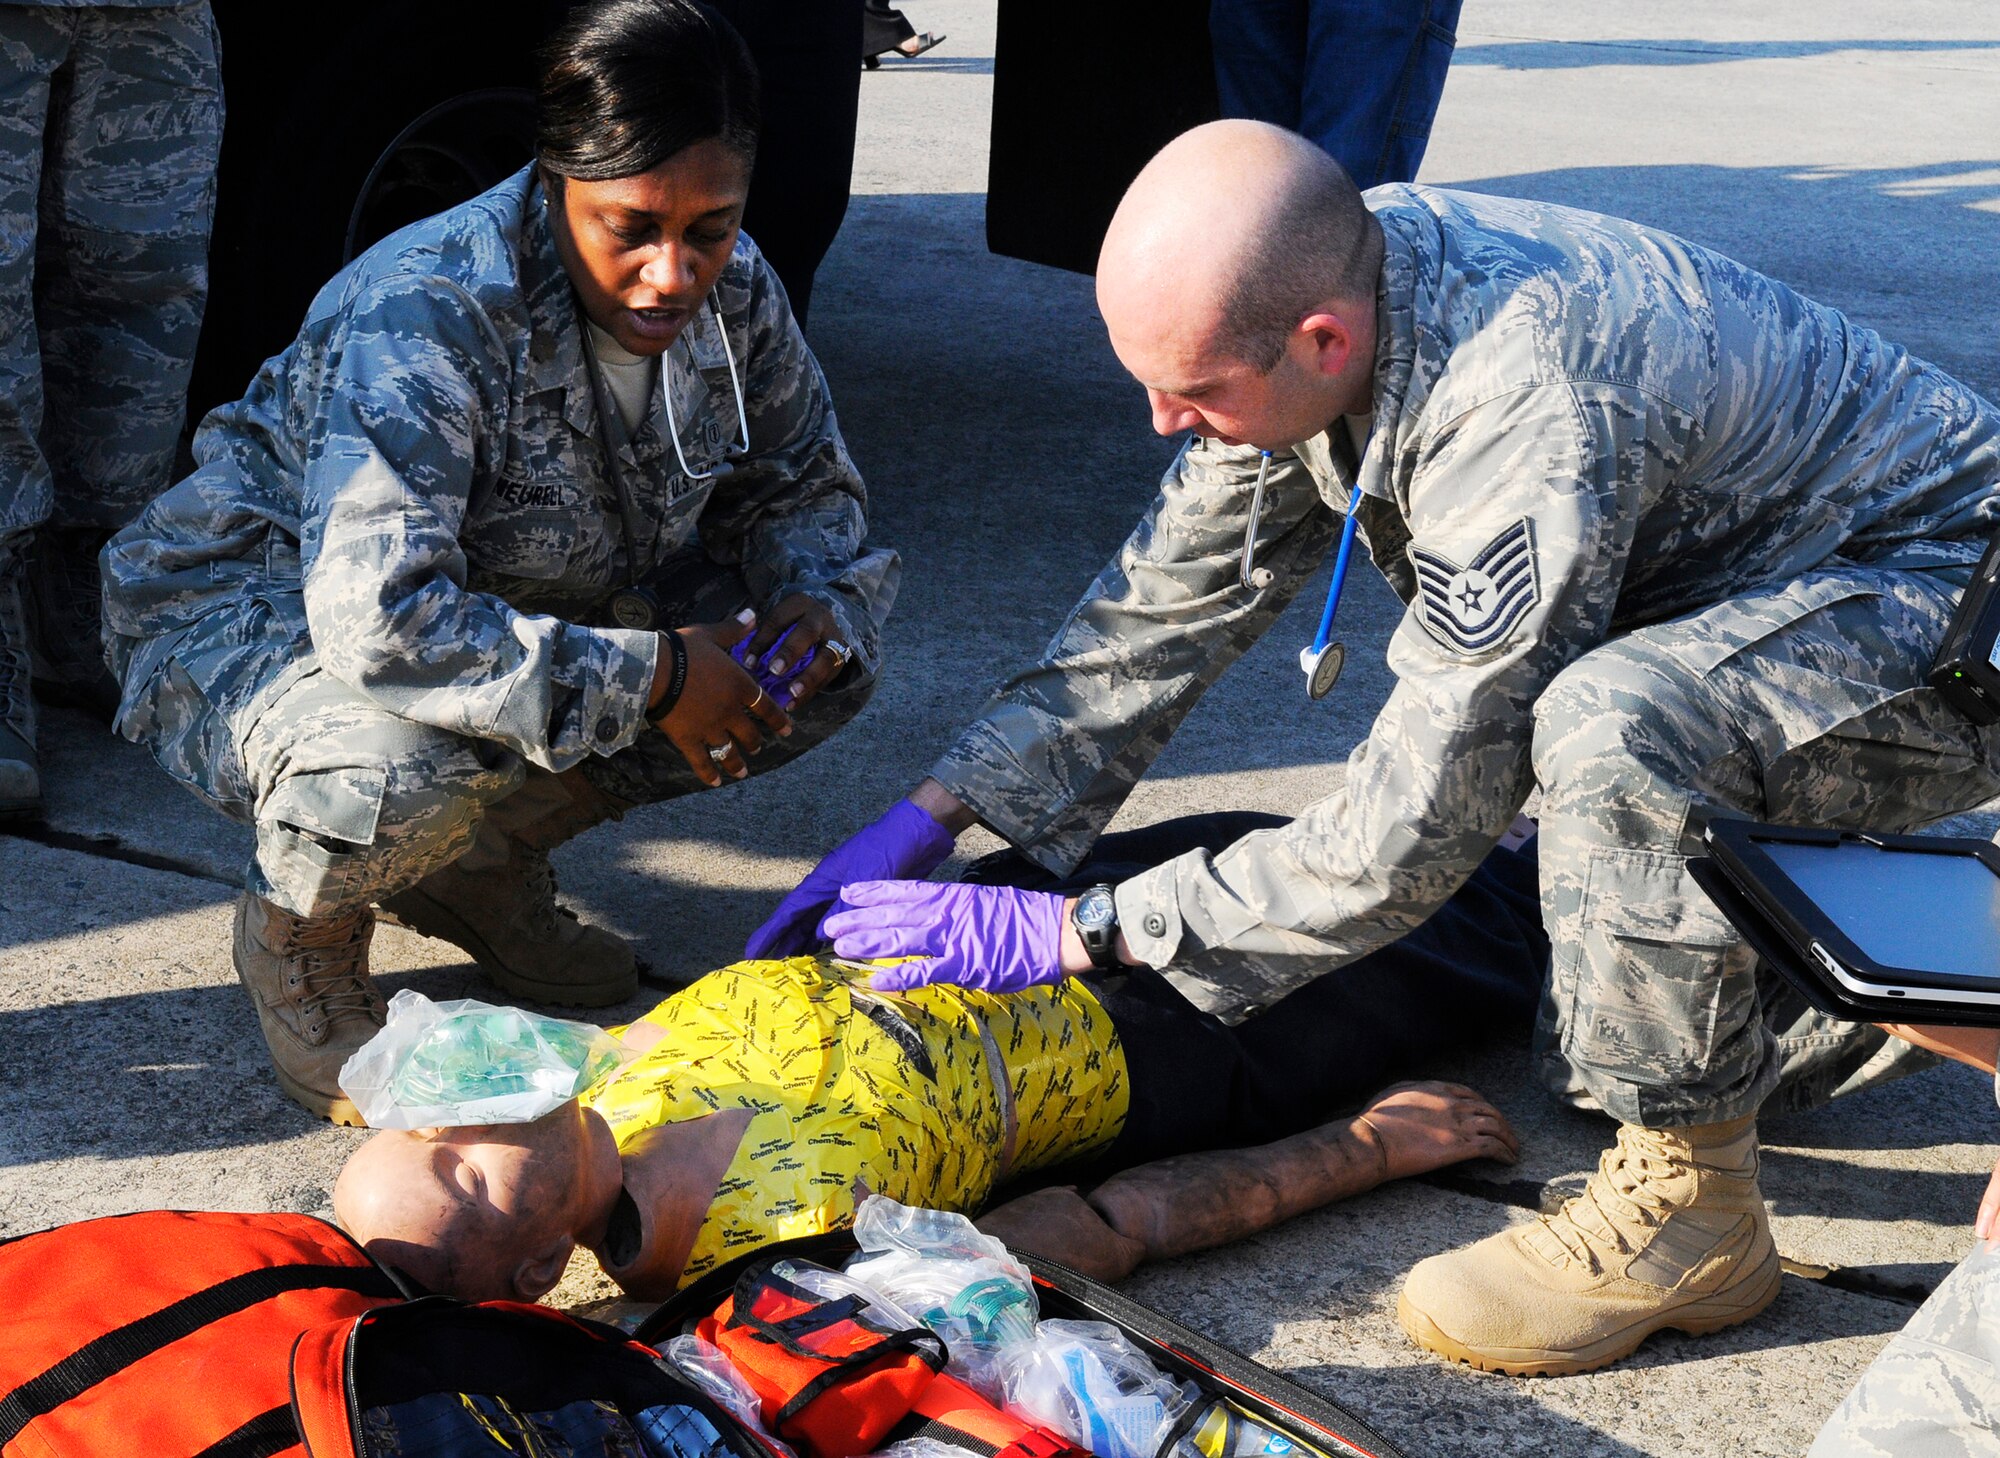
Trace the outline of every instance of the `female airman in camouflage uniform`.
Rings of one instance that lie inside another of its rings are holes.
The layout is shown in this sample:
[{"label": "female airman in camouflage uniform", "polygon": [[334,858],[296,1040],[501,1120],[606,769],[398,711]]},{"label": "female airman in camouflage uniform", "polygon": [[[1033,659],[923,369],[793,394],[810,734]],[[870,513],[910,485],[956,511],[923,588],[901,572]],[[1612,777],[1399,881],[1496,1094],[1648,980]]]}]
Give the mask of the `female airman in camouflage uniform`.
[{"label": "female airman in camouflage uniform", "polygon": [[[308,1108],[352,1121],[336,1072],[383,1016],[365,967],[373,910],[463,946],[514,996],[589,1005],[616,1003],[635,989],[630,948],[557,907],[546,851],[607,816],[781,763],[845,724],[870,692],[898,568],[893,552],[866,549],[865,492],[843,445],[823,380],[771,272],[738,228],[756,135],[755,75],[735,33],[685,0],[595,0],[574,10],[547,52],[538,163],[479,198],[382,241],[320,291],[296,340],[200,432],[194,473],[148,507],[105,551],[107,617],[124,692],[118,726],[200,797],[258,831],[234,945],[283,1085]],[[613,624],[608,600],[633,583],[649,583],[672,631]],[[727,651],[747,638],[767,658],[761,680]]]}]

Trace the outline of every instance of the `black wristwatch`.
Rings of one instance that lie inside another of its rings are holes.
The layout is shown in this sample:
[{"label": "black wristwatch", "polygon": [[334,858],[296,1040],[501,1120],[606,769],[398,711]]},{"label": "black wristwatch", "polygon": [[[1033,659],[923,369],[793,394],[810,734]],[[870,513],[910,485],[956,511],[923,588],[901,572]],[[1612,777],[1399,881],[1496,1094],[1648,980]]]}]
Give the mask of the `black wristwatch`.
[{"label": "black wristwatch", "polygon": [[1117,953],[1119,923],[1112,887],[1107,883],[1089,887],[1079,895],[1071,914],[1072,922],[1095,970],[1110,971],[1123,967]]}]

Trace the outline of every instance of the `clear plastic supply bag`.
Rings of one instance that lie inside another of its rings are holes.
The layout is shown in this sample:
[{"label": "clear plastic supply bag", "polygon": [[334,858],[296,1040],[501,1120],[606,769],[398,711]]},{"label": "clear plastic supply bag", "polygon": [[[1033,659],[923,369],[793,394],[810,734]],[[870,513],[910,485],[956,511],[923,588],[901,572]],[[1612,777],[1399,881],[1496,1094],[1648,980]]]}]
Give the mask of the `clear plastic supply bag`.
[{"label": "clear plastic supply bag", "polygon": [[999,1358],[1005,1403],[1016,1414],[1056,1431],[1099,1458],[1153,1458],[1174,1419],[1199,1395],[1193,1384],[1181,1385],[1160,1372],[1115,1326],[1100,1322],[1052,1320],[1039,1323],[1034,1340],[1005,1347]]},{"label": "clear plastic supply bag", "polygon": [[948,1370],[997,1403],[1002,1397],[997,1361],[1002,1348],[1034,1338],[1038,1307],[1029,1272],[1011,1257],[1003,1243],[982,1233],[962,1214],[904,1206],[886,1196],[872,1195],[860,1205],[853,1232],[862,1250],[845,1265],[847,1274],[889,1298],[943,1338],[950,1356]]},{"label": "clear plastic supply bag", "polygon": [[1027,1282],[1028,1274],[999,1239],[981,1232],[967,1216],[954,1212],[906,1206],[885,1195],[871,1194],[858,1205],[853,1233],[862,1254],[901,1251],[931,1259],[988,1259],[1001,1263]]},{"label": "clear plastic supply bag", "polygon": [[773,1275],[822,1300],[831,1302],[850,1296],[858,1298],[866,1309],[864,1314],[883,1330],[910,1330],[922,1325],[892,1297],[872,1285],[849,1274],[831,1269],[811,1261],[795,1260],[788,1257],[774,1261],[770,1268]]},{"label": "clear plastic supply bag", "polygon": [[408,1129],[527,1122],[545,1115],[595,1085],[622,1061],[625,1051],[611,1035],[598,1027],[467,999],[438,1003],[405,988],[389,1001],[386,1025],[345,1062],[339,1083],[368,1125],[377,1129]]},{"label": "clear plastic supply bag", "polygon": [[760,1402],[754,1392],[719,1348],[693,1334],[684,1334],[673,1339],[660,1349],[662,1355],[699,1389],[750,1429],[781,1458],[796,1458],[795,1450],[764,1427]]},{"label": "clear plastic supply bag", "polygon": [[919,1435],[890,1443],[868,1458],[968,1458],[969,1449],[931,1437]]}]

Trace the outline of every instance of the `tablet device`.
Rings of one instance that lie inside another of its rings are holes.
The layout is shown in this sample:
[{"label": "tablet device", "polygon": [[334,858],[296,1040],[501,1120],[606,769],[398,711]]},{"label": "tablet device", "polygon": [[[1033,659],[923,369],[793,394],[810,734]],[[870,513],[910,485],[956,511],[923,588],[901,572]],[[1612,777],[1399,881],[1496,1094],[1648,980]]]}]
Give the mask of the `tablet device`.
[{"label": "tablet device", "polygon": [[1705,837],[1724,887],[1696,875],[1747,939],[1817,1006],[1843,1017],[1911,1022],[2000,1024],[2000,850],[1985,840],[1827,831],[1732,820],[1711,821]]}]

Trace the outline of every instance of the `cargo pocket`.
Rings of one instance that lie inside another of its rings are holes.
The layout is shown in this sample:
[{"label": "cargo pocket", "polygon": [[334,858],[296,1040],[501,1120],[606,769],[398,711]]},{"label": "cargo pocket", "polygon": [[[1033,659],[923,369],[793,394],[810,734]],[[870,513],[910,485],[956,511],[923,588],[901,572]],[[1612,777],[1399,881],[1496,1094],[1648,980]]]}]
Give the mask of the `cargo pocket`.
[{"label": "cargo pocket", "polygon": [[257,812],[258,867],[280,895],[279,899],[303,916],[323,915],[346,906],[368,875],[386,784],[386,773],[378,768],[350,767],[306,773],[287,778],[271,791]]},{"label": "cargo pocket", "polygon": [[1928,683],[1929,662],[1955,608],[1956,568],[1892,573],[1867,622],[1854,625],[1842,638],[1868,667],[1812,679],[1808,699],[1814,711],[1767,762],[1765,818],[1825,826],[1895,832],[1919,828],[1945,815],[1977,807],[2000,791],[2000,729],[1973,724]]},{"label": "cargo pocket", "polygon": [[1800,578],[1772,587],[1746,590],[1680,618],[1638,630],[1631,636],[1639,642],[1657,638],[1666,652],[1698,675],[1706,677],[1730,660],[1798,624],[1813,613],[1852,599],[1880,596],[1879,585],[1853,570],[1831,570]]},{"label": "cargo pocket", "polygon": [[1666,852],[1602,849],[1590,852],[1570,1004],[1561,1044],[1566,1057],[1619,1081],[1642,1086],[1726,1083],[1737,1075],[1736,1060],[1758,1055],[1756,1005],[1752,958],[1741,952],[1738,934],[1686,872],[1686,858]]},{"label": "cargo pocket", "polygon": [[1745,813],[1781,819],[1772,806],[1759,803],[1753,794],[1785,756],[1879,706],[1899,687],[1882,676],[1891,669],[1920,681],[1922,664],[1896,667],[1907,656],[1883,629],[1900,615],[1895,603],[1886,602],[1881,573],[1845,567],[1737,595],[1685,617],[1638,630],[1629,639],[1634,648],[1650,647],[1692,679],[1690,709],[1731,732],[1737,765],[1755,778],[1734,789],[1705,783],[1698,787]]}]

